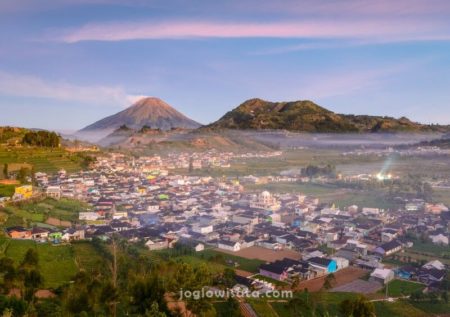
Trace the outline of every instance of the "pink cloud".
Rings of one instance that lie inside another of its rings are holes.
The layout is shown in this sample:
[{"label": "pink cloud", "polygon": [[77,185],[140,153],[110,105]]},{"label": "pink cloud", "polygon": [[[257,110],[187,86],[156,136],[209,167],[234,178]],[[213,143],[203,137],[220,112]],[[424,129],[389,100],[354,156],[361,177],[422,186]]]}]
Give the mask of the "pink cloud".
[{"label": "pink cloud", "polygon": [[370,20],[364,19],[342,20],[324,19],[316,19],[291,22],[272,22],[268,23],[254,22],[237,23],[223,22],[190,22],[178,21],[158,23],[131,23],[121,23],[89,24],[82,27],[65,33],[58,39],[68,43],[73,43],[83,41],[112,41],[158,39],[214,38],[256,38],[260,37],[273,38],[343,38],[385,40],[391,38],[398,39],[407,38],[411,39],[416,38],[423,39],[444,38],[448,37],[448,23],[435,21],[421,21],[405,19],[374,19]]}]

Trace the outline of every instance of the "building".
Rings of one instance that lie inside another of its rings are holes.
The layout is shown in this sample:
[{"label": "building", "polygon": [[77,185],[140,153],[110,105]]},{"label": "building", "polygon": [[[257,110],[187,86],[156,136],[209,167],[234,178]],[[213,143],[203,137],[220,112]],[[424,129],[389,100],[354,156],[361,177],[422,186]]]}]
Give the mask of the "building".
[{"label": "building", "polygon": [[28,199],[32,197],[33,195],[33,187],[30,185],[25,185],[21,186],[15,187],[15,192],[13,198],[13,199],[17,199],[19,200],[24,199]]},{"label": "building", "polygon": [[250,205],[251,208],[268,210],[275,211],[279,210],[281,206],[277,199],[271,194],[267,191],[263,191],[261,194],[259,194],[256,200],[251,202]]},{"label": "building", "polygon": [[392,240],[392,241],[385,243],[381,245],[374,250],[374,252],[382,256],[388,256],[401,250],[402,249],[402,245],[396,240]]},{"label": "building", "polygon": [[167,249],[169,246],[168,240],[167,239],[157,238],[152,238],[154,239],[149,239],[145,244],[146,247],[150,250],[158,250]]},{"label": "building", "polygon": [[441,234],[434,235],[430,235],[429,237],[432,241],[434,244],[441,245],[449,245],[449,238],[446,236],[440,233]]},{"label": "building", "polygon": [[313,257],[309,259],[308,258],[308,263],[312,266],[326,271],[326,273],[333,273],[337,271],[337,264],[335,260],[325,258],[317,257]]},{"label": "building", "polygon": [[370,275],[370,276],[369,280],[379,282],[384,285],[388,283],[392,280],[394,279],[395,275],[393,270],[381,268],[376,268]]},{"label": "building", "polygon": [[240,250],[241,248],[241,244],[238,242],[234,242],[226,240],[220,240],[218,243],[218,248],[221,249],[236,252]]},{"label": "building", "polygon": [[53,198],[54,199],[58,199],[58,201],[61,197],[61,187],[59,186],[48,186],[46,189],[46,193],[47,197]]},{"label": "building", "polygon": [[9,236],[13,239],[31,239],[32,237],[32,235],[31,230],[25,228],[20,226],[16,226],[14,227],[10,227],[6,229],[7,232]]}]

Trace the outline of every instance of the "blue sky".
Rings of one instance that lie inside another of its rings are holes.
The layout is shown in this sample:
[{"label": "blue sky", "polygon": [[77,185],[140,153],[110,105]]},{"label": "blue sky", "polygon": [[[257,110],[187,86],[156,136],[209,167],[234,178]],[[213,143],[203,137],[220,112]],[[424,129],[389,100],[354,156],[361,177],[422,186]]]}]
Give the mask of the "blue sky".
[{"label": "blue sky", "polygon": [[213,121],[245,100],[254,97],[277,101],[310,99],[335,112],[378,115],[405,116],[420,122],[450,124],[450,2],[445,0],[314,1],[214,0],[5,0],[0,2],[0,124],[63,130],[77,130],[103,117],[121,110],[143,95],[160,97],[193,119],[205,124]]}]

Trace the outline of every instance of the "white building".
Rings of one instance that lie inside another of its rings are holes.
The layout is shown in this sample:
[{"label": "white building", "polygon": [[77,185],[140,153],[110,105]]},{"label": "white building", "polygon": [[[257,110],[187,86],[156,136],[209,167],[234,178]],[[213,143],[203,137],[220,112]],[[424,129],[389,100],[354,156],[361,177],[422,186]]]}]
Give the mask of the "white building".
[{"label": "white building", "polygon": [[80,212],[79,215],[79,220],[92,221],[98,220],[100,217],[98,213],[94,212]]},{"label": "white building", "polygon": [[218,242],[218,248],[221,249],[230,251],[235,252],[239,251],[241,249],[241,245],[239,242],[235,242],[223,240],[222,240]]},{"label": "white building", "polygon": [[449,243],[449,238],[446,236],[442,234],[437,234],[439,235],[431,235],[429,236],[430,238],[434,244],[443,245],[448,245]]},{"label": "white building", "polygon": [[194,226],[193,224],[192,231],[194,232],[202,234],[207,234],[213,232],[213,225],[205,225],[195,224]]},{"label": "white building", "polygon": [[370,275],[370,280],[380,282],[383,284],[387,284],[388,283],[392,280],[394,279],[395,275],[393,270],[381,268],[376,268]]}]

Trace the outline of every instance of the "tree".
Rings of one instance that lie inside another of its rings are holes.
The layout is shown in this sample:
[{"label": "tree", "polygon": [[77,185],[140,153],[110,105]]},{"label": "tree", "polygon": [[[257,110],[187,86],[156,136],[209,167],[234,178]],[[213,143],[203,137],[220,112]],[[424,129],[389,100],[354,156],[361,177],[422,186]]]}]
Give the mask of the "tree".
[{"label": "tree", "polygon": [[7,163],[5,163],[3,169],[3,175],[5,179],[9,179],[9,167]]},{"label": "tree", "polygon": [[223,282],[224,286],[228,288],[232,288],[236,283],[235,276],[236,278],[236,274],[234,270],[228,267],[224,269],[223,276]]},{"label": "tree", "polygon": [[21,267],[28,266],[37,266],[39,262],[39,257],[38,253],[35,249],[29,248],[26,253],[21,263]]},{"label": "tree", "polygon": [[164,297],[165,291],[162,284],[162,280],[156,275],[146,277],[138,277],[132,284],[129,292],[130,298],[131,296],[130,304],[132,311],[138,314],[145,314],[147,310],[151,310],[151,306],[155,301],[158,305],[159,309],[167,310],[167,308]]},{"label": "tree", "polygon": [[242,316],[240,310],[239,303],[235,298],[231,297],[229,297],[226,302],[226,304],[224,310],[220,312],[218,312],[218,317],[238,317]]},{"label": "tree", "polygon": [[327,290],[331,289],[336,282],[336,279],[333,273],[331,273],[326,276],[323,287],[326,291]]},{"label": "tree", "polygon": [[375,317],[375,310],[374,305],[365,298],[363,296],[360,296],[354,300],[348,299],[341,302],[339,309],[340,308],[341,313],[345,316],[360,317]]},{"label": "tree", "polygon": [[17,176],[17,180],[21,183],[26,183],[26,179],[29,172],[29,169],[22,167],[21,167],[19,171]]},{"label": "tree", "polygon": [[449,298],[448,293],[447,291],[444,291],[441,295],[442,300],[446,303],[447,303],[449,302]]}]

